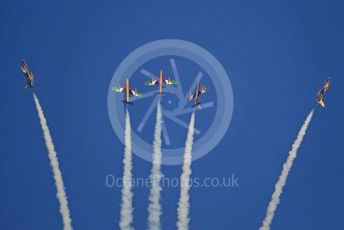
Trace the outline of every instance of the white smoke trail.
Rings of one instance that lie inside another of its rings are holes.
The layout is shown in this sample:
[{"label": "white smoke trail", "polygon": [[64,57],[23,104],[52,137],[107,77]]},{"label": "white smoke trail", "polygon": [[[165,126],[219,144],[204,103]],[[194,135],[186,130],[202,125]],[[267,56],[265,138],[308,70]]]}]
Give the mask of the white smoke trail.
[{"label": "white smoke trail", "polygon": [[125,144],[123,164],[124,164],[123,177],[122,198],[120,214],[120,220],[119,225],[121,230],[129,230],[133,229],[131,225],[133,221],[133,212],[132,201],[133,197],[131,180],[132,178],[132,161],[131,134],[130,115],[127,109],[125,120]]},{"label": "white smoke trail", "polygon": [[192,151],[193,140],[194,128],[195,119],[195,115],[196,114],[192,113],[187,136],[185,147],[183,167],[183,171],[181,177],[181,185],[180,198],[179,198],[177,214],[178,214],[177,226],[178,230],[186,230],[188,229],[189,221],[190,221],[189,216],[189,206],[190,208],[189,199],[189,194],[190,186],[189,182],[191,173]]},{"label": "white smoke trail", "polygon": [[287,159],[283,166],[283,168],[278,180],[275,186],[275,190],[272,195],[271,200],[266,211],[266,216],[262,224],[262,226],[258,229],[263,230],[270,230],[270,226],[274,217],[277,207],[280,202],[280,197],[283,191],[283,187],[285,186],[289,172],[292,168],[293,162],[297,155],[297,152],[299,148],[306,133],[306,131],[311,121],[314,112],[314,108],[308,115],[298,134],[296,139],[294,142],[290,151]]},{"label": "white smoke trail", "polygon": [[160,183],[162,177],[161,166],[162,157],[161,146],[161,142],[162,120],[162,115],[159,101],[157,108],[156,122],[155,129],[154,137],[152,162],[151,177],[152,185],[149,198],[150,203],[148,209],[149,214],[148,215],[148,229],[153,230],[160,230],[161,228],[160,217],[162,213],[160,201],[160,193],[162,190]]},{"label": "white smoke trail", "polygon": [[43,131],[46,147],[48,151],[48,155],[50,160],[50,164],[52,169],[56,187],[57,191],[56,195],[58,199],[60,206],[60,212],[62,216],[63,220],[63,230],[72,230],[70,212],[68,207],[68,203],[66,194],[63,181],[61,172],[59,168],[59,164],[57,156],[52,139],[47,122],[43,112],[42,108],[36,95],[33,93],[34,100],[40,121],[41,127]]}]

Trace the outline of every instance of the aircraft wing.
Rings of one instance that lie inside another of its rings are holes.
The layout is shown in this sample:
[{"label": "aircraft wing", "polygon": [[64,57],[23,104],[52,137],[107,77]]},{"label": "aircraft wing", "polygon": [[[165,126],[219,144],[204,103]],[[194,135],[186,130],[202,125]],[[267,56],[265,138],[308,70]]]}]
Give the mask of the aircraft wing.
[{"label": "aircraft wing", "polygon": [[142,94],[140,93],[136,90],[130,90],[130,95],[132,95],[136,97],[142,97]]},{"label": "aircraft wing", "polygon": [[118,87],[115,86],[111,89],[115,92],[120,92],[118,93],[124,92],[125,88],[126,87],[122,87],[118,86]]},{"label": "aircraft wing", "polygon": [[209,90],[207,88],[202,86],[200,90],[201,95],[202,94],[207,92]]},{"label": "aircraft wing", "polygon": [[153,79],[144,83],[145,86],[150,86],[158,84],[158,80],[157,79]]},{"label": "aircraft wing", "polygon": [[177,81],[175,80],[168,79],[164,79],[164,83],[167,85],[173,85],[177,84]]}]

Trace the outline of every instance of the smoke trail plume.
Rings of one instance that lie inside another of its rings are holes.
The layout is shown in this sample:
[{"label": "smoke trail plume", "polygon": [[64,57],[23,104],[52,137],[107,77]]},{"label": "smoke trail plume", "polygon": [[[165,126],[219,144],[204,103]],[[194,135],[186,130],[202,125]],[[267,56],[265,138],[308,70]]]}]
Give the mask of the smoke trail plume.
[{"label": "smoke trail plume", "polygon": [[47,121],[44,115],[42,108],[36,95],[33,93],[34,100],[38,114],[45,141],[46,147],[48,151],[48,156],[50,160],[50,164],[52,169],[56,187],[57,191],[56,195],[58,199],[60,206],[60,212],[62,216],[63,220],[63,230],[72,230],[70,211],[69,211],[67,198],[63,181],[61,172],[59,168],[59,164],[57,156],[52,139],[47,123]]},{"label": "smoke trail plume", "polygon": [[277,207],[280,202],[280,197],[283,191],[283,187],[285,186],[289,172],[292,168],[293,162],[297,155],[297,152],[299,148],[306,133],[306,131],[311,121],[314,112],[314,108],[308,115],[298,134],[296,139],[294,142],[290,151],[287,159],[283,166],[283,168],[278,180],[275,186],[275,189],[272,195],[271,200],[266,211],[266,216],[260,228],[260,230],[270,230],[270,226],[274,217]]},{"label": "smoke trail plume", "polygon": [[131,134],[130,115],[127,109],[125,120],[125,144],[123,164],[124,164],[123,178],[122,197],[121,207],[120,214],[120,220],[119,225],[121,230],[129,230],[133,229],[131,225],[133,221],[133,212],[132,201],[133,197],[131,180],[132,178],[132,163],[131,138]]},{"label": "smoke trail plume", "polygon": [[159,101],[157,108],[156,123],[155,128],[153,148],[152,164],[151,175],[152,185],[149,198],[150,203],[148,209],[148,229],[153,230],[160,230],[161,228],[160,217],[162,213],[160,201],[160,193],[162,190],[160,183],[162,177],[161,166],[161,160],[162,156],[161,147],[161,142],[162,120],[162,115]]},{"label": "smoke trail plume", "polygon": [[177,226],[178,230],[186,230],[188,229],[189,221],[190,221],[189,216],[189,206],[190,208],[189,199],[189,194],[190,186],[189,182],[191,173],[192,151],[193,140],[194,128],[195,119],[195,115],[196,114],[192,113],[187,136],[185,147],[183,167],[183,171],[181,177],[181,185],[180,198],[179,198],[177,214],[178,214]]}]

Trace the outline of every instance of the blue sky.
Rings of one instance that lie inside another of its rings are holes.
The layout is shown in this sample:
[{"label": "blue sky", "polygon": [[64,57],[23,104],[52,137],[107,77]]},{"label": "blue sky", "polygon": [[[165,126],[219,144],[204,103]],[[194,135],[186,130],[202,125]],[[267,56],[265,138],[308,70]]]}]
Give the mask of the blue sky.
[{"label": "blue sky", "polygon": [[[61,229],[62,224],[51,171],[31,93],[23,89],[24,79],[19,69],[20,59],[26,58],[37,79],[34,91],[39,97],[47,118],[61,165],[75,229],[116,229],[118,225],[121,193],[119,188],[106,188],[104,179],[109,173],[119,178],[122,174],[123,146],[112,129],[107,113],[107,92],[113,74],[119,64],[131,51],[148,42],[166,38],[183,39],[199,45],[211,52],[221,63],[229,74],[234,96],[234,110],[230,128],[218,146],[209,154],[192,164],[193,177],[228,177],[234,174],[239,178],[239,188],[195,188],[191,190],[191,229],[259,229],[275,183],[300,126],[314,105],[315,94],[328,75],[332,76],[332,87],[326,96],[327,109],[317,109],[292,170],[273,224],[273,229],[340,229],[344,227],[344,200],[343,196],[344,154],[342,143],[343,118],[344,64],[344,3],[339,1],[219,1],[212,3],[208,1],[130,1],[1,1],[0,3],[0,63],[1,68],[0,159],[0,229]],[[163,208],[162,224],[165,229],[175,229],[178,188],[164,188],[162,204]],[[135,188],[134,193],[134,228],[145,229],[147,222],[148,188]],[[134,156],[134,177],[148,177],[150,170],[150,163]],[[166,177],[180,177],[181,166],[164,166],[163,171]],[[133,120],[141,113],[132,113]],[[195,122],[207,122],[206,118],[199,120]]]}]

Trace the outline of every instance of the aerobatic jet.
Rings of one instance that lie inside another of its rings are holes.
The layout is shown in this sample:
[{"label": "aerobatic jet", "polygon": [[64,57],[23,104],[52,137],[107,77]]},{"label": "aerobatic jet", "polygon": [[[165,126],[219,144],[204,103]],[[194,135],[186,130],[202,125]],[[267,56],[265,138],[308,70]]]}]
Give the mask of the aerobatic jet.
[{"label": "aerobatic jet", "polygon": [[30,71],[27,64],[23,58],[21,65],[21,69],[24,74],[26,78],[27,82],[24,87],[25,89],[29,88],[33,88],[34,78],[34,76],[32,72],[30,72]]},{"label": "aerobatic jet", "polygon": [[202,96],[200,95],[205,93],[209,90],[206,87],[202,86],[200,82],[199,83],[198,81],[197,86],[195,90],[192,94],[189,95],[189,101],[193,100],[194,102],[193,106],[192,107],[198,106],[200,110],[201,108],[201,102],[199,101],[199,97]]},{"label": "aerobatic jet", "polygon": [[130,96],[141,97],[142,97],[142,94],[138,93],[137,89],[131,89],[129,85],[129,81],[130,80],[126,79],[125,87],[121,87],[120,85],[114,87],[111,89],[115,92],[122,93],[124,93],[124,98],[122,102],[128,104],[133,104],[130,101]]},{"label": "aerobatic jet", "polygon": [[325,107],[324,98],[325,95],[330,86],[330,78],[328,78],[321,89],[318,91],[316,100],[316,104],[320,105],[321,107]]},{"label": "aerobatic jet", "polygon": [[159,85],[159,91],[160,95],[162,92],[162,88],[163,84],[168,85],[173,85],[177,84],[177,81],[169,79],[171,78],[169,76],[166,80],[163,76],[163,72],[161,68],[160,73],[160,74],[159,78],[153,79],[149,81],[145,82],[145,84],[146,86]]}]

